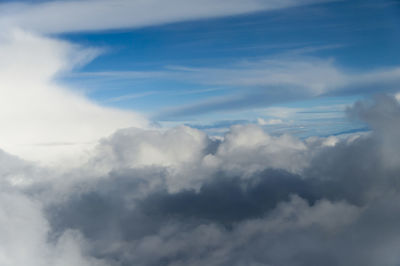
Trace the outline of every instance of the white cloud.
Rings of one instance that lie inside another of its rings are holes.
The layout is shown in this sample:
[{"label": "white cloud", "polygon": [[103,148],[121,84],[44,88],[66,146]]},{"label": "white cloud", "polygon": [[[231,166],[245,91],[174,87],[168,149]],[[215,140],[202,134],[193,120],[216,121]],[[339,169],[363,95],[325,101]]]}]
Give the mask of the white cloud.
[{"label": "white cloud", "polygon": [[[339,66],[331,59],[321,59],[313,57],[301,57],[285,58],[284,56],[279,59],[254,61],[241,63],[230,68],[200,69],[193,69],[194,73],[193,78],[215,85],[228,85],[240,87],[255,87],[264,86],[271,90],[274,86],[278,89],[284,89],[288,87],[294,93],[299,92],[299,94],[307,96],[318,96],[330,93],[335,93],[342,90],[351,92],[352,89],[357,90],[363,90],[363,86],[368,93],[372,83],[373,85],[380,84],[394,88],[400,78],[400,68],[396,67],[388,69],[378,69],[366,72],[356,73],[350,73]],[[208,79],[204,79],[207,75]]]},{"label": "white cloud", "polygon": [[288,135],[284,135],[276,137],[271,136],[255,125],[247,125],[245,126],[233,126],[221,141],[213,140],[200,130],[187,127],[179,127],[167,130],[163,132],[154,130],[132,129],[120,130],[110,137],[102,140],[95,150],[88,165],[90,169],[96,169],[97,175],[105,175],[114,169],[127,168],[137,168],[141,169],[154,168],[168,168],[166,178],[159,181],[160,175],[154,173],[154,178],[149,177],[150,182],[165,183],[169,191],[178,191],[185,188],[190,189],[198,189],[204,181],[209,179],[216,172],[221,171],[235,175],[239,174],[245,177],[269,168],[277,168],[298,174],[310,163],[311,155],[306,143]]},{"label": "white cloud", "polygon": [[289,119],[296,115],[299,112],[304,111],[304,108],[300,108],[282,107],[268,107],[260,110],[262,111],[261,112],[266,115],[278,118],[282,118]]},{"label": "white cloud", "polygon": [[163,132],[159,130],[146,130],[134,128],[120,130],[110,137],[102,140],[96,151],[97,154],[94,160],[99,167],[119,165],[125,167],[162,166],[167,167],[171,166],[176,167],[189,163],[192,163],[199,160],[203,154],[204,150],[209,143],[209,139],[205,133],[185,126],[170,129]]},{"label": "white cloud", "polygon": [[219,86],[232,88],[227,96],[211,97],[205,100],[194,102],[176,107],[161,110],[155,117],[159,119],[166,119],[201,114],[209,112],[269,106],[275,104],[335,95],[344,95],[371,94],[379,92],[397,92],[400,76],[400,68],[396,67],[385,69],[378,69],[357,73],[352,73],[336,64],[333,59],[323,59],[307,56],[298,56],[292,57],[282,56],[278,59],[274,59],[247,61],[220,68],[199,68],[175,67],[165,72],[173,79],[209,86]]},{"label": "white cloud", "polygon": [[6,266],[22,266],[26,265],[39,266],[64,266],[71,265],[94,266],[100,266],[105,265],[99,260],[85,256],[82,252],[84,250],[79,233],[70,231],[65,232],[55,243],[49,243],[48,239],[51,228],[45,216],[40,202],[33,200],[25,195],[13,192],[9,193],[2,191],[0,194],[0,231],[2,238],[0,245],[0,264]]},{"label": "white cloud", "polygon": [[254,125],[240,126],[232,126],[230,131],[225,135],[224,140],[219,146],[215,155],[209,155],[204,159],[208,162],[216,160],[219,164],[219,168],[229,172],[250,174],[256,171],[261,171],[267,168],[277,168],[284,169],[291,172],[300,172],[308,163],[308,150],[306,145],[300,141],[288,135],[284,135],[277,137],[270,136],[260,128]]},{"label": "white cloud", "polygon": [[266,120],[262,118],[257,118],[257,122],[260,126],[273,125],[281,124],[284,122],[280,119],[272,119]]},{"label": "white cloud", "polygon": [[0,40],[0,123],[1,127],[0,138],[0,148],[26,159],[48,163],[58,161],[66,157],[78,159],[82,151],[94,145],[99,138],[110,134],[120,128],[135,126],[142,127],[147,125],[146,119],[132,112],[116,110],[99,106],[55,81],[58,74],[69,70],[92,59],[99,52],[92,49],[86,49],[61,41],[31,34],[21,31],[7,31],[2,33]]},{"label": "white cloud", "polygon": [[204,0],[200,1],[192,0],[173,0],[169,1],[155,0],[90,0],[78,1],[75,0],[71,1],[50,1],[34,4],[4,4],[0,6],[1,13],[0,26],[11,27],[18,27],[28,30],[44,33],[57,33],[64,32],[87,31],[141,27],[190,20],[243,14],[254,12],[268,10],[273,10],[321,2],[330,2],[327,0],[283,0],[279,1],[273,0]]},{"label": "white cloud", "polygon": [[303,95],[315,96],[327,92],[331,87],[339,86],[346,82],[346,75],[335,65],[333,60],[327,60],[310,57],[290,58],[283,57],[279,59],[270,59],[266,60],[242,62],[230,69],[217,68],[213,69],[198,69],[196,72],[201,76],[207,76],[209,79],[203,79],[199,76],[198,80],[204,80],[205,83],[220,85],[228,85],[240,87],[253,87],[262,86],[275,87],[280,90],[289,87],[295,94],[299,89]]},{"label": "white cloud", "polygon": [[396,100],[400,102],[400,93],[396,93],[395,96]]}]

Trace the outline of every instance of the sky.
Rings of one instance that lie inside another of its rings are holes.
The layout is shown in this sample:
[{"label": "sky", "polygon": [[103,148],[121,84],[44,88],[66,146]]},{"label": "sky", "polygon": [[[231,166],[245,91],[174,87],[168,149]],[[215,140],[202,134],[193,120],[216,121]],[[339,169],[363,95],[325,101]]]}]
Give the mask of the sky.
[{"label": "sky", "polygon": [[[272,119],[265,110],[269,106],[310,108],[317,105],[343,112],[342,106],[353,102],[361,97],[381,91],[395,92],[397,83],[399,59],[397,48],[399,44],[399,32],[398,3],[391,1],[320,1],[272,10],[265,10],[239,15],[228,15],[215,18],[176,22],[136,29],[122,29],[87,33],[75,32],[60,35],[63,39],[95,47],[102,47],[107,51],[93,61],[64,79],[69,84],[83,91],[91,98],[104,105],[139,111],[159,123],[202,125],[237,120],[255,121],[259,118]],[[328,134],[344,130],[333,121]]]},{"label": "sky", "polygon": [[[0,8],[2,36],[1,48],[15,67],[4,70],[8,84],[24,82],[20,75],[41,75],[41,80],[35,79],[35,86],[31,86],[30,81],[16,89],[3,89],[8,92],[15,91],[15,99],[32,111],[23,112],[18,119],[39,120],[22,126],[13,122],[4,130],[5,147],[14,153],[32,159],[38,158],[37,149],[45,160],[58,157],[58,150],[63,149],[67,157],[92,145],[100,138],[124,127],[156,127],[167,128],[183,125],[201,129],[214,136],[222,136],[233,124],[258,124],[274,134],[290,133],[299,137],[338,135],[346,132],[367,131],[367,124],[349,120],[345,114],[346,108],[357,100],[379,93],[396,93],[400,77],[399,34],[398,1],[372,1],[298,0],[272,1],[263,0],[241,1],[186,1],[176,0],[167,4],[159,1],[97,0],[83,1],[3,1]],[[38,88],[34,100],[27,95],[25,85]],[[7,106],[6,99],[5,116],[11,115],[15,118],[19,111]],[[65,114],[66,118],[61,125],[58,116]],[[37,113],[33,119],[26,117],[27,113]],[[80,100],[80,106],[70,110]],[[26,60],[25,53],[29,53],[30,60]]]},{"label": "sky", "polygon": [[395,0],[222,0],[4,0],[0,5],[0,265],[9,266],[143,266],[237,266],[302,266],[306,265],[351,266],[400,266],[399,246],[400,150],[398,138],[400,129],[400,2]]}]

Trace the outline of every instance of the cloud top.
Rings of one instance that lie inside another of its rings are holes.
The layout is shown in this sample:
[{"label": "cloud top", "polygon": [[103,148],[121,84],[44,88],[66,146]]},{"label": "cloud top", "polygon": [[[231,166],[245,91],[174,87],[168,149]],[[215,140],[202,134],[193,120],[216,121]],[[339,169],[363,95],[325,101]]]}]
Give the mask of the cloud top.
[{"label": "cloud top", "polygon": [[[235,126],[222,139],[216,140],[195,129],[184,127],[161,131],[131,128],[120,131],[101,141],[83,166],[60,172],[59,169],[43,168],[4,154],[0,158],[2,165],[9,165],[0,170],[2,186],[0,192],[0,228],[19,228],[3,232],[8,240],[0,245],[3,265],[24,265],[28,260],[31,265],[107,265],[111,266],[136,265],[353,265],[397,265],[400,259],[394,247],[400,240],[398,236],[398,194],[399,151],[396,137],[399,129],[389,125],[398,118],[400,106],[393,97],[383,96],[368,102],[358,102],[347,112],[368,122],[373,130],[369,133],[340,139],[313,138],[301,140],[285,135],[273,138],[255,125]],[[13,251],[18,246],[30,251],[22,255]]]}]

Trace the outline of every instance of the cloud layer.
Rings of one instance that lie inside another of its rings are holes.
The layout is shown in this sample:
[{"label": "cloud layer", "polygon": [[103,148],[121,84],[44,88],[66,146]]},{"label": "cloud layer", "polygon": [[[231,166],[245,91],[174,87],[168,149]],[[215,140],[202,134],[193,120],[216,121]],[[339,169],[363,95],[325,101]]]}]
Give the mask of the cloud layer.
[{"label": "cloud layer", "polygon": [[[348,112],[353,119],[362,119],[368,123],[374,131],[363,135],[354,135],[347,138],[310,138],[303,141],[286,135],[272,137],[255,125],[235,126],[220,140],[216,140],[197,130],[185,126],[165,131],[146,130],[134,128],[122,130],[99,142],[83,166],[62,171],[52,168],[44,168],[5,154],[0,159],[6,167],[0,168],[2,187],[0,194],[0,225],[7,240],[0,245],[0,261],[5,265],[51,265],[282,265],[398,265],[400,258],[396,249],[400,240],[398,227],[400,154],[397,145],[398,128],[400,113],[400,105],[393,97],[381,96],[369,101],[356,103]],[[14,250],[27,250],[22,255]]]}]

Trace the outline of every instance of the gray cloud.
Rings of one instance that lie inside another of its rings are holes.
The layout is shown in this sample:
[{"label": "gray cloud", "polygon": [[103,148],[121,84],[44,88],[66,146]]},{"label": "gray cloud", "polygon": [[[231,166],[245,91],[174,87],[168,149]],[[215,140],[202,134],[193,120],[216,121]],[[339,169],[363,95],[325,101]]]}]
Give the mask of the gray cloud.
[{"label": "gray cloud", "polygon": [[[400,198],[398,177],[400,172],[400,161],[397,139],[400,129],[397,125],[400,109],[399,103],[390,96],[380,96],[372,100],[357,103],[347,111],[351,117],[367,122],[373,130],[369,133],[342,138],[312,138],[302,141],[285,135],[276,137],[270,136],[256,126],[234,126],[222,140],[213,140],[200,131],[187,127],[181,127],[160,132],[136,129],[126,129],[102,140],[84,165],[61,172],[57,169],[43,168],[4,153],[0,157],[9,167],[0,168],[3,186],[0,192],[0,227],[6,240],[0,244],[0,249],[7,257],[0,257],[2,265],[107,265],[115,266],[136,265],[364,265],[398,265],[400,258],[397,247],[400,241],[398,224],[400,211],[397,203]],[[14,250],[28,250],[23,254]]]}]

